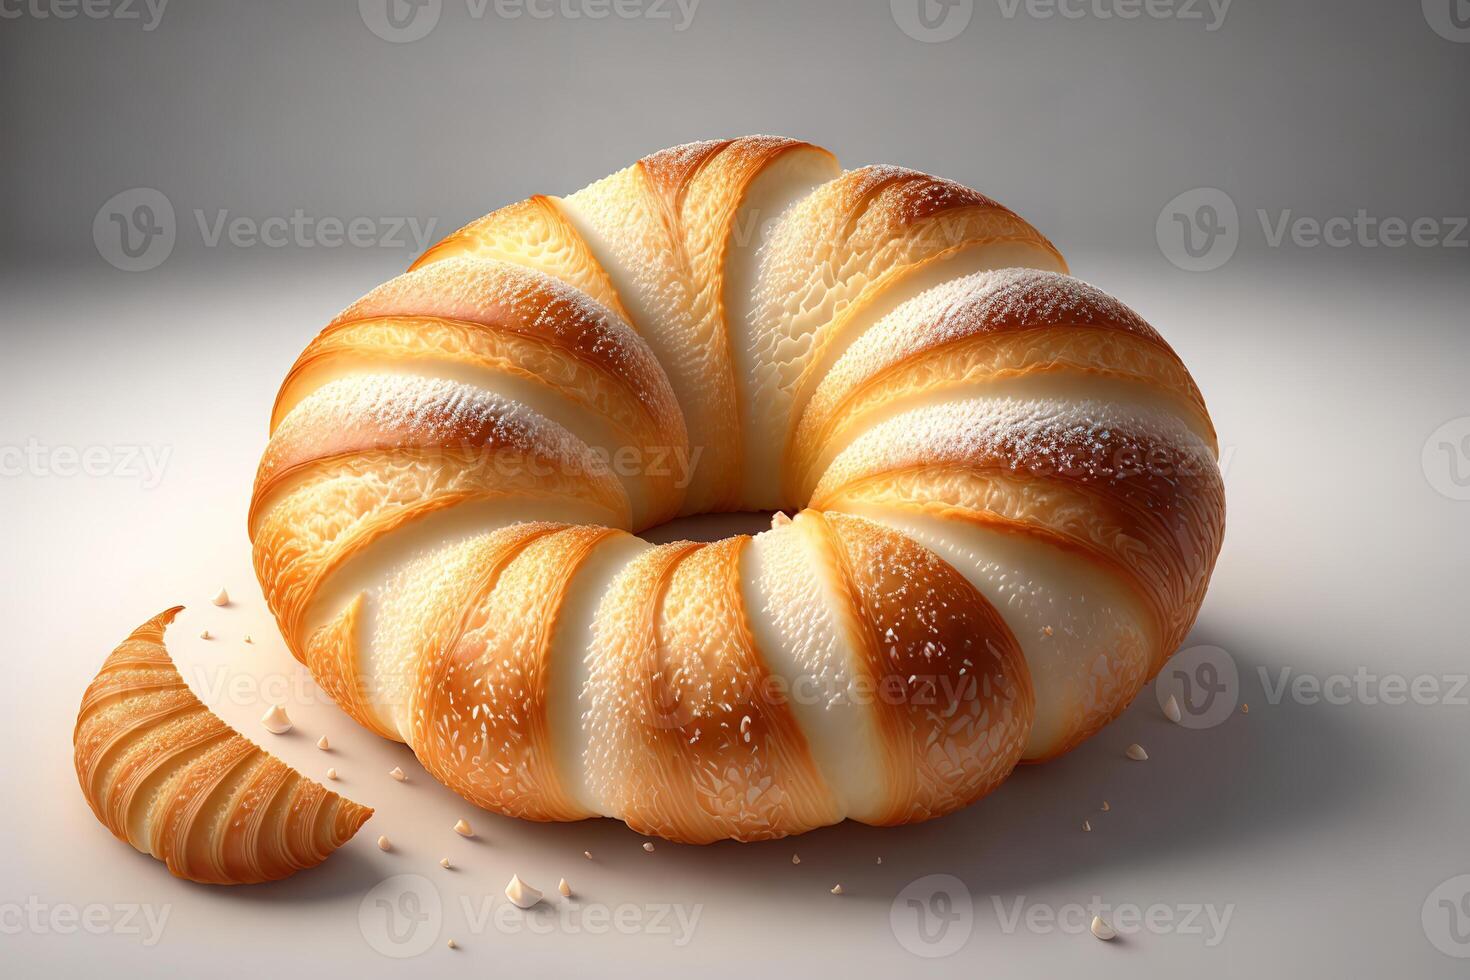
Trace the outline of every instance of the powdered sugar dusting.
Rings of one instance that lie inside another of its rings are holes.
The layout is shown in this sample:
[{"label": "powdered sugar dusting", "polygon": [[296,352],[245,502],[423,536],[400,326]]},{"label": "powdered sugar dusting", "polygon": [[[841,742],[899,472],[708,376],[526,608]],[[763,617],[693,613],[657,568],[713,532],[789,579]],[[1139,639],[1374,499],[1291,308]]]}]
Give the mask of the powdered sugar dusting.
[{"label": "powdered sugar dusting", "polygon": [[995,325],[1024,324],[1030,325],[1055,324],[1096,325],[1105,324],[1156,340],[1160,339],[1155,331],[1127,306],[1095,287],[1077,278],[1044,270],[1005,269],[979,274],[984,284],[977,290],[960,283],[956,295],[955,306],[969,315]]},{"label": "powdered sugar dusting", "polygon": [[882,196],[875,206],[890,210],[903,225],[942,211],[962,207],[1004,208],[994,200],[979,192],[958,183],[908,168],[877,163],[851,172],[853,197],[860,200],[881,192]]},{"label": "powdered sugar dusting", "polygon": [[431,448],[448,451],[492,449],[546,458],[554,464],[569,468],[563,472],[600,472],[598,461],[591,456],[585,444],[569,431],[526,406],[489,391],[455,381],[394,374],[359,374],[327,383],[296,406],[277,429],[259,476],[263,482],[275,472],[325,456],[376,449]]},{"label": "powdered sugar dusting", "polygon": [[867,374],[884,365],[896,363],[918,353],[968,337],[1010,329],[1058,326],[1106,328],[1124,332],[1163,345],[1158,333],[1127,306],[1081,280],[1046,270],[1012,268],[974,273],[943,283],[899,306],[853,343],[828,378],[840,378],[857,373]]},{"label": "powdered sugar dusting", "polygon": [[659,151],[641,159],[640,165],[664,194],[675,195],[711,157],[725,149],[733,141],[721,140],[707,140],[688,143]]},{"label": "powdered sugar dusting", "polygon": [[[1173,415],[1091,400],[1072,401],[1053,398],[979,398],[915,409],[882,422],[856,440],[836,458],[821,479],[815,496],[820,499],[851,481],[869,474],[910,468],[965,464],[997,465],[1030,475],[1060,474],[1071,480],[1094,484],[1143,483],[1159,479],[1169,483],[1191,474],[1216,474],[1214,456],[1198,436]],[[1158,461],[1159,452],[1168,453],[1167,465],[1145,465],[1148,460]]]},{"label": "powdered sugar dusting", "polygon": [[543,273],[498,260],[475,256],[463,256],[443,260],[397,277],[374,290],[345,310],[334,323],[386,316],[430,316],[481,324],[554,341],[634,389],[638,399],[652,406],[673,406],[673,397],[663,370],[647,343],[618,316],[572,286]]}]

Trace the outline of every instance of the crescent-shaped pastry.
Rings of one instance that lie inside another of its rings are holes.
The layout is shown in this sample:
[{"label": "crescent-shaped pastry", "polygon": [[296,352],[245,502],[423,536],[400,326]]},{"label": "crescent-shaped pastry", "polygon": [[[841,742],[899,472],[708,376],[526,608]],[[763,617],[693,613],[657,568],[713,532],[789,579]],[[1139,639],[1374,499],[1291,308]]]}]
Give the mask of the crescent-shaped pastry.
[{"label": "crescent-shaped pastry", "polygon": [[352,837],[373,811],[329,791],[251,743],[209,710],[188,689],[164,646],[164,631],[182,607],[174,607],[143,624],[112,652],[84,694],[74,733],[75,766],[84,796],[100,821],[120,839],[163,862],[175,876],[209,884],[244,884],[275,880],[320,863]]}]

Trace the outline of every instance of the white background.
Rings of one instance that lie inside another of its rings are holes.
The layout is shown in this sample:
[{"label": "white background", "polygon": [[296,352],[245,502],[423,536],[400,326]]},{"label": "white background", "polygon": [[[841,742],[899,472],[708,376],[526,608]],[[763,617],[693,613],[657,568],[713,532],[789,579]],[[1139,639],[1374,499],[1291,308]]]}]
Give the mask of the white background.
[{"label": "white background", "polygon": [[[422,959],[446,969],[507,970],[534,976],[688,974],[1019,975],[1463,975],[1464,964],[1436,952],[1421,921],[1422,906],[1439,883],[1470,870],[1463,818],[1470,800],[1463,754],[1470,706],[1405,704],[1269,702],[1261,675],[1429,675],[1450,688],[1464,672],[1469,504],[1437,493],[1420,459],[1425,439],[1445,421],[1467,414],[1466,280],[1456,264],[1346,267],[1313,255],[1233,262],[1208,276],[1176,271],[1157,255],[1128,261],[1074,260],[1076,271],[1130,299],[1195,369],[1227,453],[1228,534],[1212,588],[1189,645],[1221,646],[1240,670],[1239,710],[1217,727],[1194,732],[1165,722],[1150,691],[1117,723],[1060,762],[1022,770],[990,799],[941,821],[894,830],[845,825],[782,843],[641,849],[642,838],[611,822],[537,826],[476,812],[426,776],[406,750],[363,732],[320,695],[276,637],[249,567],[243,513],[272,395],[284,369],[315,328],[404,257],[373,253],[293,265],[244,254],[224,270],[168,264],[145,276],[100,269],[3,280],[10,322],[45,325],[24,360],[6,362],[5,442],[34,437],[47,447],[149,445],[171,452],[162,483],[150,490],[125,473],[93,478],[28,475],[3,481],[8,558],[0,582],[12,669],[0,721],[8,752],[0,873],[4,956],[26,974],[135,976],[196,967],[236,975],[400,975],[406,965],[375,952],[360,927],[359,904],[380,880],[406,871],[427,877],[442,899],[438,938]],[[110,648],[143,619],[178,601],[189,607],[169,636],[180,669],[221,715],[312,776],[337,767],[343,792],[378,809],[362,833],[324,866],[277,885],[229,890],[189,885],[109,836],[86,809],[72,773],[70,733],[81,692]],[[497,903],[512,872],[548,892],[565,875],[584,902],[607,906],[676,904],[698,917],[691,942],[650,930],[591,936],[559,923],[549,936],[473,924],[483,901]],[[1015,907],[1058,910],[1094,900],[1166,907],[1177,923],[1197,904],[1231,914],[1219,944],[1205,934],[1140,933],[1108,946],[1032,918],[1006,931]],[[974,897],[969,938],[949,958],[919,959],[895,937],[889,908],[906,884],[934,872],[956,875]],[[141,902],[168,913],[162,937],[11,927],[31,896],[48,908]],[[257,725],[269,699],[285,692],[297,730],[274,738]],[[207,600],[224,583],[238,603],[220,611]],[[450,830],[463,815],[481,832],[472,842]],[[1123,757],[1131,741],[1148,747],[1148,763]],[[395,764],[411,773],[405,785],[386,776]],[[392,854],[373,846],[379,833],[395,841]],[[313,747],[322,732],[334,743],[330,755]]]}]

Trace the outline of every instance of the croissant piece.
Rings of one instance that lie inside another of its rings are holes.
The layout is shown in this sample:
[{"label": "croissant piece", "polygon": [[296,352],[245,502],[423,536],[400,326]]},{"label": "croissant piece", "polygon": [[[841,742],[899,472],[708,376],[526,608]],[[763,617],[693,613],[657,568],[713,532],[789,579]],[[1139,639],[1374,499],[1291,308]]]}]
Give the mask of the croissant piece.
[{"label": "croissant piece", "polygon": [[164,632],[182,607],[174,607],[141,625],[109,656],[84,695],[74,733],[74,761],[83,793],[99,820],[120,839],[164,862],[175,876],[209,884],[244,884],[275,880],[316,865],[349,840],[373,811],[332,793],[252,744],[211,712],[188,689],[164,646]]},{"label": "croissant piece", "polygon": [[[1058,250],[1024,219],[982,194],[941,178],[886,165],[843,171],[828,151],[797,140],[751,136],[664,149],[568,197],[538,196],[475,220],[337,317],[296,362],[278,397],[249,515],[256,571],[289,647],[347,712],[380,735],[408,743],[430,773],[482,808],[539,821],[615,816],[643,833],[692,842],[773,838],[848,819],[885,825],[938,817],[985,795],[1021,761],[1041,761],[1069,750],[1120,713],[1181,642],[1197,615],[1224,535],[1217,437],[1199,390],[1175,351],[1135,311],[1071,276]],[[754,536],[654,546],[634,535],[677,514],[775,509],[797,514]]]}]

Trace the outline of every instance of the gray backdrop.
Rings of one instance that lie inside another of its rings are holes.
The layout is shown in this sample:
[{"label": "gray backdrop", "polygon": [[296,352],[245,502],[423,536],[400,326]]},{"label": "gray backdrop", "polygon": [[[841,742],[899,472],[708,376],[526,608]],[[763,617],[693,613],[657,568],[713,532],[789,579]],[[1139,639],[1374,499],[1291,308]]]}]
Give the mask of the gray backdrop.
[{"label": "gray backdrop", "polygon": [[[967,182],[1012,205],[1068,249],[1152,249],[1155,215],[1177,193],[1201,186],[1225,189],[1248,219],[1261,207],[1326,218],[1363,209],[1380,218],[1470,213],[1469,47],[1438,35],[1418,0],[1234,0],[1149,0],[955,0],[696,0],[690,16],[668,0],[498,0],[394,0],[226,3],[172,0],[155,23],[143,0],[134,0],[137,19],[0,19],[0,95],[5,131],[0,212],[8,261],[87,260],[94,252],[90,229],[98,207],[116,191],[143,185],[165,193],[183,218],[179,253],[202,247],[193,210],[263,218],[307,207],[315,216],[412,215],[449,227],[532,192],[568,192],[655,148],[700,138],[767,132],[806,138],[830,147],[846,165],[898,162]],[[381,12],[389,3],[420,18],[398,35]],[[382,33],[421,39],[390,44],[368,29],[376,8]],[[928,43],[917,11],[926,9],[941,41]],[[1263,246],[1258,222],[1251,221],[1241,247]],[[1424,0],[1448,13],[1465,0]],[[6,10],[33,4],[68,0],[5,0]]]}]

